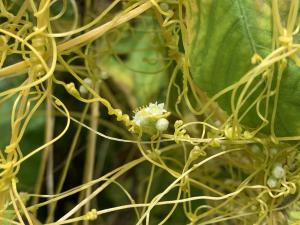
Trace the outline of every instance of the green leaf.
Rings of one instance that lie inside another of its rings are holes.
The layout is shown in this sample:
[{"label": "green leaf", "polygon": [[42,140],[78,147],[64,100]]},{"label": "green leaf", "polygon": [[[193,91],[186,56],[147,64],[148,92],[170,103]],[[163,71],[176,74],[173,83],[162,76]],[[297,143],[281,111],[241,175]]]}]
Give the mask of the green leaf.
[{"label": "green leaf", "polygon": [[[44,140],[44,132],[40,132],[46,130],[44,129],[45,121],[45,116],[44,111],[41,106],[40,108],[33,117],[21,142],[21,149],[24,155],[26,155],[36,148],[42,145]],[[33,192],[36,183],[41,161],[41,154],[37,154],[26,160],[21,164],[21,168],[18,174],[19,182],[19,186],[22,191]]]},{"label": "green leaf", "polygon": [[[220,91],[240,80],[247,72],[256,66],[251,64],[251,58],[255,53],[264,57],[271,52],[273,36],[272,25],[271,2],[264,0],[224,0],[220,1],[202,0],[190,0],[190,6],[192,15],[189,21],[191,38],[190,57],[191,72],[196,83],[211,97]],[[284,72],[280,87],[275,124],[275,131],[276,135],[281,136],[300,135],[300,103],[300,71],[291,60],[288,60],[288,67]],[[262,122],[258,116],[254,106],[247,114],[242,123],[250,127],[255,128],[259,126]],[[231,116],[231,98],[232,92],[228,92],[216,100],[222,108]],[[245,106],[241,108],[240,115],[255,101],[258,95],[265,85],[263,83],[246,102]],[[271,116],[274,100],[272,96],[270,103],[270,109],[268,115],[268,120],[271,121]],[[257,78],[249,89],[250,91],[259,80]],[[286,14],[286,9],[280,13],[283,19]],[[264,112],[264,104],[261,104],[261,112]],[[263,132],[270,133],[269,126]],[[276,80],[273,80],[272,88],[274,88]]]}]

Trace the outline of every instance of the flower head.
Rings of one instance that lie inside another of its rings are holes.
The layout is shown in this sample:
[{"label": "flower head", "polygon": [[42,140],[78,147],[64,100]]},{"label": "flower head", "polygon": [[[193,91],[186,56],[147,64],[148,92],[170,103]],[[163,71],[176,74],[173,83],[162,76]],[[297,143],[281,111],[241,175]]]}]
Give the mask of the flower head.
[{"label": "flower head", "polygon": [[162,118],[166,118],[169,114],[165,108],[164,110],[164,103],[159,103],[159,105],[156,101],[155,103],[151,103],[146,107],[139,108],[139,109],[135,111],[135,114],[133,118],[133,122],[138,126],[142,128],[144,132],[145,131],[149,133],[153,133],[157,130],[156,126],[156,122],[160,119]]}]

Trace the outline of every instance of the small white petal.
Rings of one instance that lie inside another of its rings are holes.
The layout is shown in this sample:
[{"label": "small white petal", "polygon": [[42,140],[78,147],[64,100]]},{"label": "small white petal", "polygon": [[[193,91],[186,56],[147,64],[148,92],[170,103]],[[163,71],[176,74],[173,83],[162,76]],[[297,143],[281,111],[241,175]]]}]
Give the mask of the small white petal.
[{"label": "small white petal", "polygon": [[271,148],[270,150],[270,154],[273,156],[277,154],[278,153],[278,149],[276,148]]},{"label": "small white petal", "polygon": [[170,10],[168,9],[170,8],[168,3],[161,3],[160,6],[162,10],[166,12],[166,11]]},{"label": "small white petal", "polygon": [[156,123],[156,129],[161,132],[165,131],[167,130],[169,125],[169,121],[167,119],[163,118],[159,119]]},{"label": "small white petal", "polygon": [[79,90],[79,91],[81,95],[85,95],[89,92],[88,91],[84,86],[80,85]]},{"label": "small white petal", "polygon": [[267,185],[271,188],[275,188],[278,184],[277,178],[276,180],[274,177],[269,177],[267,181]]},{"label": "small white petal", "polygon": [[143,117],[140,112],[137,112],[133,118],[133,122],[134,121],[136,125],[140,126],[142,121]]},{"label": "small white petal", "polygon": [[279,163],[278,163],[273,167],[272,172],[272,174],[275,178],[280,179],[284,177],[285,175],[285,171],[281,164]]},{"label": "small white petal", "polygon": [[[79,91],[81,95],[85,95],[89,92],[88,91],[83,85],[80,85],[79,90]],[[93,82],[90,78],[86,78],[82,81],[89,86],[92,86]]]},{"label": "small white petal", "polygon": [[252,146],[250,147],[252,152],[255,154],[257,154],[261,153],[261,149],[259,145],[255,144],[252,144],[254,145],[250,145]]},{"label": "small white petal", "polygon": [[82,81],[85,81],[83,82],[89,86],[92,86],[93,82],[90,78],[86,78]]}]

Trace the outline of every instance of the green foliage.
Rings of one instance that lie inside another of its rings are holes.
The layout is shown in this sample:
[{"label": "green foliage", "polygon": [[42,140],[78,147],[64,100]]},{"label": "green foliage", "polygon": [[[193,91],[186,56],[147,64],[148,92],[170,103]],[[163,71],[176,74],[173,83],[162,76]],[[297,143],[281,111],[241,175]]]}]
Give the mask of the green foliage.
[{"label": "green foliage", "polygon": [[299,12],[300,0],[157,0],[135,1],[108,0],[64,1],[41,0],[17,1],[0,1],[0,197],[0,224],[54,225],[71,224],[77,225],[108,224],[140,225],[165,224],[286,224],[299,222],[300,194],[299,168],[300,98]]},{"label": "green foliage", "polygon": [[[257,66],[251,63],[251,58],[256,54],[265,57],[272,52],[273,44],[274,46],[272,24],[273,18],[271,5],[270,1],[245,1],[237,0],[211,1],[201,0],[192,2],[193,15],[199,15],[191,17],[191,33],[192,39],[190,59],[192,75],[201,88],[207,92],[211,97],[233,84],[237,82],[250,70]],[[300,94],[300,87],[298,84],[300,80],[300,70],[291,59],[289,59],[287,68],[283,73],[279,91],[279,96],[275,127],[277,136],[295,136],[300,134],[300,123],[299,116],[300,110],[298,102]],[[257,128],[262,122],[254,106],[242,121],[251,128]],[[216,100],[229,116],[232,112],[232,89]],[[247,110],[263,91],[267,81],[263,81],[255,92],[251,94],[239,113],[240,115]],[[263,115],[266,110],[266,98],[260,102],[260,110]],[[263,78],[258,77],[251,85],[248,91],[249,93]],[[240,86],[236,96],[234,105],[245,85]],[[286,19],[288,12],[284,8],[281,12],[281,17]],[[275,84],[277,79],[275,74],[272,80],[272,88],[275,89]],[[270,108],[274,108],[274,97],[270,97]],[[270,123],[272,112],[269,110],[267,117]],[[263,132],[270,133],[270,127]],[[277,67],[272,67],[276,71]]]}]

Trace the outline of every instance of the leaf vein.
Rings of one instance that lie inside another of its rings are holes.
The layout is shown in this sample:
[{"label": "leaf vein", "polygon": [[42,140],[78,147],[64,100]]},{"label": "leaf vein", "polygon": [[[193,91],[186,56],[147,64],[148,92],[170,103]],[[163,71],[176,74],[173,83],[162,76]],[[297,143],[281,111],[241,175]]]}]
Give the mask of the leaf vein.
[{"label": "leaf vein", "polygon": [[241,16],[242,23],[244,24],[244,27],[246,31],[247,36],[249,40],[251,48],[253,52],[253,54],[257,52],[255,45],[255,42],[253,37],[252,36],[249,26],[247,22],[247,18],[244,7],[243,6],[241,2],[239,1],[241,0],[236,0]]}]

